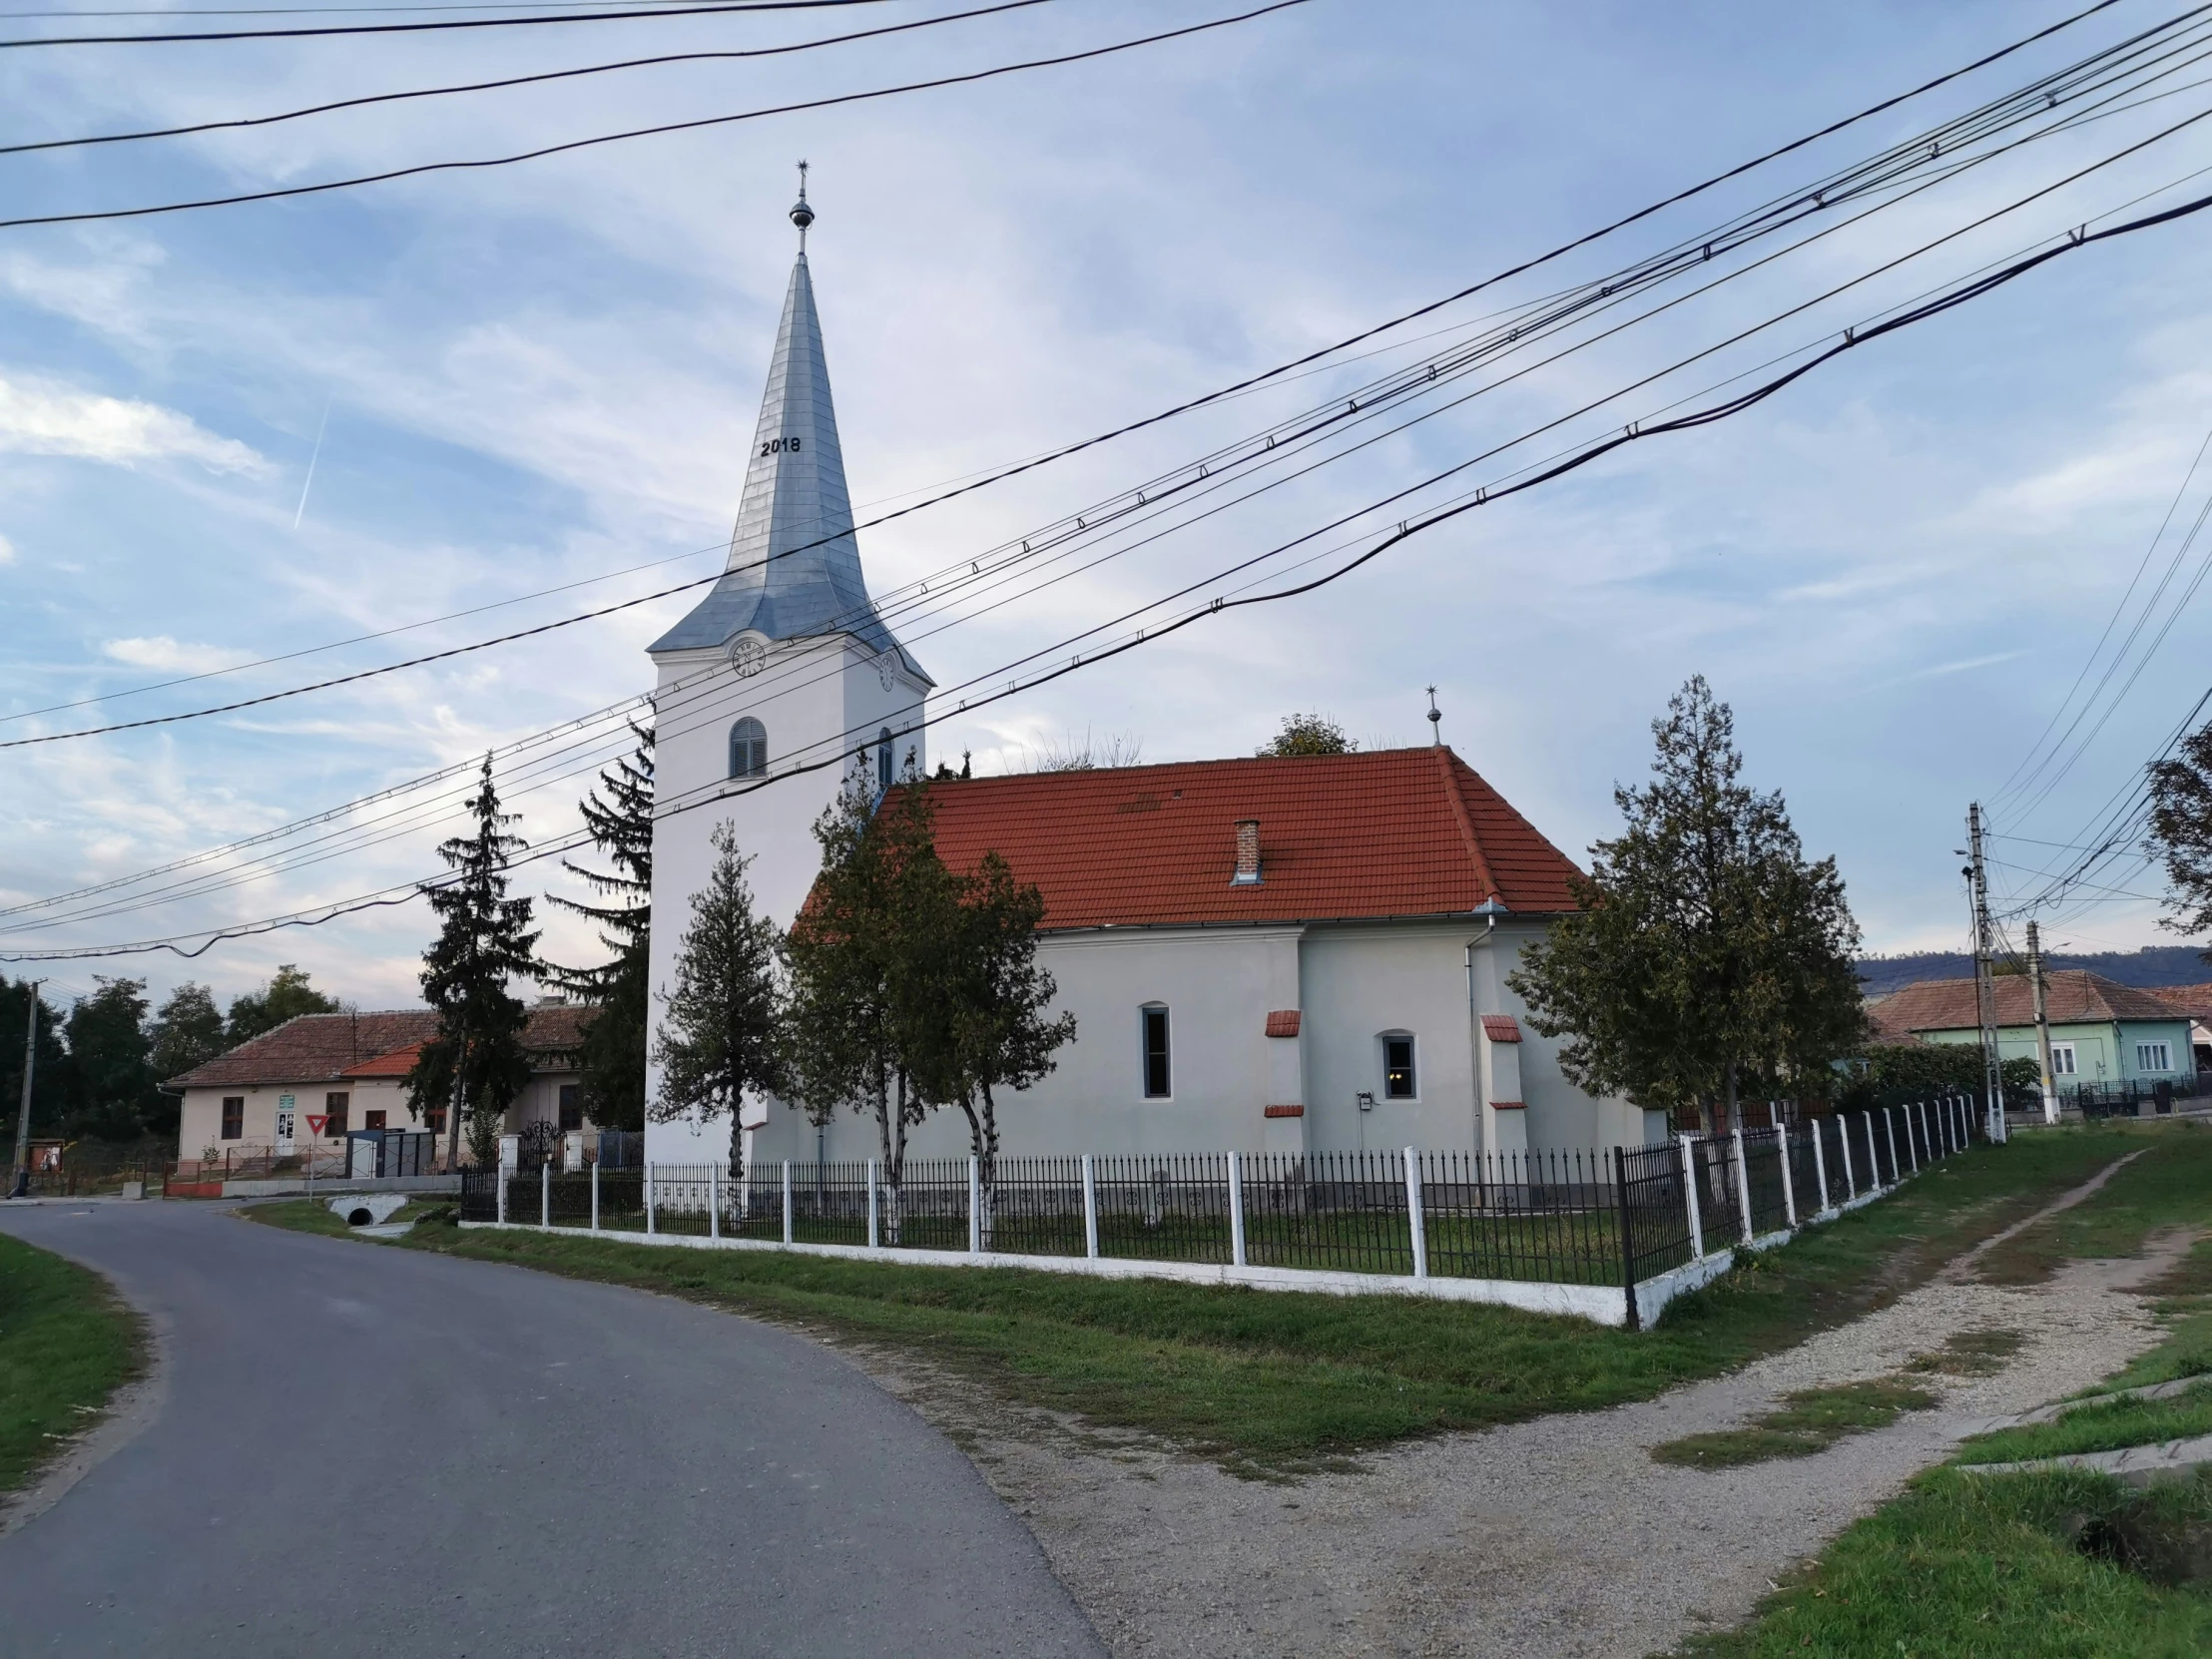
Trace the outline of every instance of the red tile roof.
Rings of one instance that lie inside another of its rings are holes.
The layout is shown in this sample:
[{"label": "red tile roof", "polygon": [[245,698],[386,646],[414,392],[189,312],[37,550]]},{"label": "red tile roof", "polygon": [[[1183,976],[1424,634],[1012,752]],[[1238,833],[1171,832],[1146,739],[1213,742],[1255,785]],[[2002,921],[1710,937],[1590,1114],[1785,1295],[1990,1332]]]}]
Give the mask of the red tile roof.
[{"label": "red tile roof", "polygon": [[[971,868],[989,849],[1002,853],[1020,880],[1038,885],[1046,902],[1046,930],[1115,925],[1281,922],[1465,913],[1493,899],[1510,911],[1543,913],[1573,910],[1575,865],[1448,749],[1433,747],[1333,756],[1217,761],[941,782],[931,788],[939,852],[956,869]],[[1262,881],[1233,887],[1237,823],[1260,823]]]},{"label": "red tile roof", "polygon": [[405,1077],[411,1070],[424,1044],[418,1041],[346,1068],[340,1075],[350,1078],[368,1078]]},{"label": "red tile roof", "polygon": [[2212,1020],[2212,982],[2191,985],[2151,987],[2151,993],[2173,1008],[2198,1020]]},{"label": "red tile roof", "polygon": [[1517,1023],[1513,1016],[1496,1014],[1483,1014],[1480,1018],[1484,1034],[1488,1040],[1498,1043],[1518,1043],[1523,1039]]},{"label": "red tile roof", "polygon": [[[404,1058],[411,1066],[412,1050],[435,1034],[436,1016],[425,1008],[373,1012],[301,1015],[168,1082],[171,1089],[322,1082],[348,1076],[404,1075],[405,1064],[396,1073],[381,1069],[385,1062]],[[595,1010],[586,1004],[554,1004],[533,1008],[522,1038],[538,1070],[568,1069],[567,1055],[577,1048]]]},{"label": "red tile roof", "polygon": [[[2056,970],[2046,974],[2046,1012],[2050,1023],[2105,1023],[2122,1020],[2173,1020],[2183,1013],[2152,990],[2122,985],[2086,969]],[[1880,1028],[1892,1033],[1978,1028],[1979,1021],[1975,983],[1970,977],[1916,982],[1870,1005],[1869,1014]],[[2024,975],[2003,975],[1994,980],[1997,1025],[2009,1028],[2033,1024],[2032,986]]]},{"label": "red tile roof", "polygon": [[1302,1022],[1302,1011],[1297,1009],[1269,1011],[1266,1019],[1265,1034],[1270,1038],[1295,1038],[1300,1035]]}]

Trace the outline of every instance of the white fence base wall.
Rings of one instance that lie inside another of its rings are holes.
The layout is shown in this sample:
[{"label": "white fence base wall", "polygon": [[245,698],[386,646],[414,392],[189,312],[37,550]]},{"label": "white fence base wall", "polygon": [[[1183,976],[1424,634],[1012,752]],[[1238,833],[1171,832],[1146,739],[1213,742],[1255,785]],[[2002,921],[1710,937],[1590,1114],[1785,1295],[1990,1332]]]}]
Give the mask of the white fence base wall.
[{"label": "white fence base wall", "polygon": [[799,1243],[656,1233],[588,1233],[575,1227],[548,1228],[517,1222],[461,1222],[463,1229],[594,1237],[604,1242],[657,1247],[763,1251],[921,1266],[1016,1269],[1115,1279],[1148,1279],[1207,1285],[1346,1296],[1392,1295],[1510,1307],[1529,1312],[1575,1316],[1614,1328],[1626,1324],[1626,1301],[1621,1287],[1403,1276],[1218,1264],[1195,1264],[1143,1259],[1062,1257]]}]

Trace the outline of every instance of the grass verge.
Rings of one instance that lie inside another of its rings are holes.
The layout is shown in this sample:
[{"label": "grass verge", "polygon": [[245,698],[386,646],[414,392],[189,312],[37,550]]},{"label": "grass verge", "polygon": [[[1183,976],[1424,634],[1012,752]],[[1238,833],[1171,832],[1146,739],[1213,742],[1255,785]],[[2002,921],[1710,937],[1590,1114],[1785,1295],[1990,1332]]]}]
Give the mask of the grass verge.
[{"label": "grass verge", "polygon": [[[2073,1470],[1978,1476],[1945,1466],[1921,1475],[1905,1495],[1847,1530],[1817,1562],[1791,1576],[1748,1628],[1700,1637],[1677,1651],[1701,1659],[1777,1659],[1783,1655],[2164,1656],[2212,1652],[2212,1479],[2175,1479],[2135,1492],[2100,1474]],[[2083,1204],[2033,1227],[1983,1259],[1990,1275],[2013,1282],[2039,1280],[2065,1260],[2135,1254],[2150,1236],[2173,1226],[2212,1228],[2212,1132],[2187,1124],[2134,1128],[2143,1155]],[[2150,1443],[2212,1431],[2212,1382],[2158,1401],[2085,1400],[2054,1422],[2004,1430],[1965,1442],[1958,1461],[2001,1461]],[[2206,1241],[2156,1288],[2165,1341],[2108,1382],[2115,1388],[2212,1373],[2212,1241]]]},{"label": "grass verge", "polygon": [[1825,1450],[1848,1435],[1889,1426],[1903,1411],[1928,1409],[1937,1403],[1938,1396],[1902,1379],[1885,1378],[1801,1390],[1785,1395],[1783,1408],[1763,1414],[1746,1427],[1690,1435],[1655,1446],[1650,1455],[1661,1463],[1710,1468],[1729,1467],[1781,1457],[1810,1456]]},{"label": "grass verge", "polygon": [[42,1466],[97,1419],[114,1390],[143,1371],[146,1343],[142,1323],[98,1274],[0,1233],[0,1495],[27,1486]]},{"label": "grass verge", "polygon": [[[572,1236],[467,1231],[428,1216],[395,1244],[648,1289],[907,1352],[984,1383],[1014,1401],[1072,1413],[1098,1426],[1155,1432],[1238,1470],[1286,1470],[1427,1432],[1483,1426],[1646,1398],[1683,1382],[1712,1376],[1896,1298],[1961,1251],[2049,1202],[2140,1142],[2119,1131],[2070,1131],[1960,1155],[1881,1202],[1753,1259],[1713,1287],[1677,1303],[1655,1331],[1637,1334],[1495,1308],[1391,1298],[1350,1299],[1149,1282],[1102,1281],[1018,1271],[923,1268],[749,1252],[680,1251]],[[341,1232],[296,1203],[253,1207],[256,1221]]]}]

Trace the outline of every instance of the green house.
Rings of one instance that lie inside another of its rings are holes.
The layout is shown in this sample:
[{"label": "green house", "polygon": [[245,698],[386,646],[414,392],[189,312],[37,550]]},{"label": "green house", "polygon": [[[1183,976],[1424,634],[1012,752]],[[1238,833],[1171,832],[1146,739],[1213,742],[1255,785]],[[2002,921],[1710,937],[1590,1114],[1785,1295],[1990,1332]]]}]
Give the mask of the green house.
[{"label": "green house", "polygon": [[[2151,990],[2123,985],[2086,970],[2059,970],[2045,976],[2054,1081],[2062,1093],[2078,1087],[2190,1082],[2196,1071],[2190,1015]],[[1959,978],[1916,982],[1869,1005],[1869,1015],[1884,1034],[1936,1043],[1978,1044],[1979,1026],[1975,980]],[[1994,980],[2000,1058],[2035,1058],[2038,1052],[2030,982],[2025,976],[2005,975]]]}]

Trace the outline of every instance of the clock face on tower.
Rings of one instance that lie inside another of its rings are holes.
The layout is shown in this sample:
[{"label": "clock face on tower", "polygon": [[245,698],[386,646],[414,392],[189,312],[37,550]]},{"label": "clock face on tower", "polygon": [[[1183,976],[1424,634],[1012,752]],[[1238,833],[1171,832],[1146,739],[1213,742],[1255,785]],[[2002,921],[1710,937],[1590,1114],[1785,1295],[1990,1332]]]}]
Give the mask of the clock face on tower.
[{"label": "clock face on tower", "polygon": [[742,638],[731,647],[730,660],[736,674],[741,678],[749,678],[759,673],[765,665],[767,653],[763,644],[758,639]]}]

